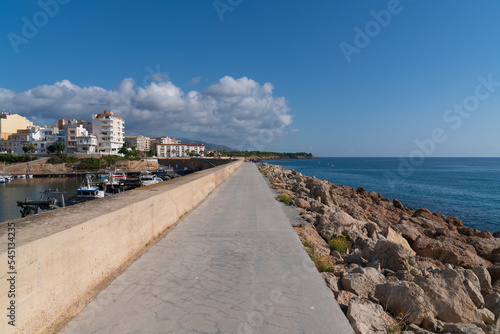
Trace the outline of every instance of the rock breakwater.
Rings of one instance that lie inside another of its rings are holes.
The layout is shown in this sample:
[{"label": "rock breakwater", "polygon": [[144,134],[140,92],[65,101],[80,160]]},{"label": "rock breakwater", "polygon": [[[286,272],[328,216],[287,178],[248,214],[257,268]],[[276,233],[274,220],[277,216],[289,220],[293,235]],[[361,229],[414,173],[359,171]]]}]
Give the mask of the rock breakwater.
[{"label": "rock breakwater", "polygon": [[295,228],[306,249],[357,333],[500,333],[500,234],[466,227],[458,218],[431,212],[423,208],[416,210],[406,207],[396,199],[390,200],[379,194],[345,186],[340,186],[278,166],[262,163],[259,168],[270,180],[273,186],[280,194],[280,199],[300,208],[304,224]]}]

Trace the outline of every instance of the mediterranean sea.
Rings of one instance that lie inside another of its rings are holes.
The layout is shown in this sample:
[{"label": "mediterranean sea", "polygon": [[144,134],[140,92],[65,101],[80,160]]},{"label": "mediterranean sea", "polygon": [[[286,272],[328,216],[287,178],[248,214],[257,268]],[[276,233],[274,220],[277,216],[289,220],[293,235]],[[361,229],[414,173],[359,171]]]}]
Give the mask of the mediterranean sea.
[{"label": "mediterranean sea", "polygon": [[415,209],[426,208],[434,212],[439,212],[446,216],[455,216],[463,221],[465,225],[470,227],[493,232],[500,230],[500,158],[430,158],[420,161],[420,165],[415,166],[409,162],[408,158],[320,158],[316,159],[266,160],[265,162],[282,166],[288,169],[293,169],[305,175],[313,176],[327,180],[337,185],[345,185],[355,188],[364,187],[367,192],[374,191],[391,199],[395,198],[401,201],[404,205]]}]

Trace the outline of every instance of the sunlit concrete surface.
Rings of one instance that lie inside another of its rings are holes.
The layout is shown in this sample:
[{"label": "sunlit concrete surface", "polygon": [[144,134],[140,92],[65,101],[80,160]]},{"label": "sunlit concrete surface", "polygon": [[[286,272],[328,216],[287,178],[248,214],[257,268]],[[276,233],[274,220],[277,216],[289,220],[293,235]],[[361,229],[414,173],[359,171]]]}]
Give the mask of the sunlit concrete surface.
[{"label": "sunlit concrete surface", "polygon": [[94,299],[85,309],[66,325],[61,333],[289,333],[354,333],[350,325],[306,253],[281,206],[274,198],[264,179],[253,164],[246,163],[218,188],[180,224],[127,269]]}]

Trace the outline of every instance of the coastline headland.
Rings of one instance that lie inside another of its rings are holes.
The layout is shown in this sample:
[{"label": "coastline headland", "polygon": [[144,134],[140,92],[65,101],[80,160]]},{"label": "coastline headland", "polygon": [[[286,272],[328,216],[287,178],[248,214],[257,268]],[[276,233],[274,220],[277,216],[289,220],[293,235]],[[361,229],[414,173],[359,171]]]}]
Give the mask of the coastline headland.
[{"label": "coastline headland", "polygon": [[263,163],[260,168],[262,173],[269,178],[273,188],[277,190],[281,201],[300,208],[303,222],[296,230],[306,249],[349,319],[356,333],[378,332],[400,332],[407,330],[413,333],[445,332],[456,333],[500,333],[500,232],[490,233],[465,226],[458,218],[431,212],[424,208],[416,210],[406,207],[396,199],[392,201],[374,192],[367,193],[363,188],[354,189],[346,186],[340,186],[275,165]]}]

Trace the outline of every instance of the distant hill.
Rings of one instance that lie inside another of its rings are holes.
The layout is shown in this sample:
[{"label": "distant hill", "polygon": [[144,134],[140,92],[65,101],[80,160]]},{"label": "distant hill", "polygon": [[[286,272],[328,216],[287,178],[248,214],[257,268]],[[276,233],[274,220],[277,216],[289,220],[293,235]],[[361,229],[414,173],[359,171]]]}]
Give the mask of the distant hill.
[{"label": "distant hill", "polygon": [[208,150],[231,151],[236,151],[228,146],[215,144],[207,143],[202,141],[192,140],[188,138],[175,138],[181,141],[181,143],[186,144],[200,144],[205,145],[205,149]]}]

